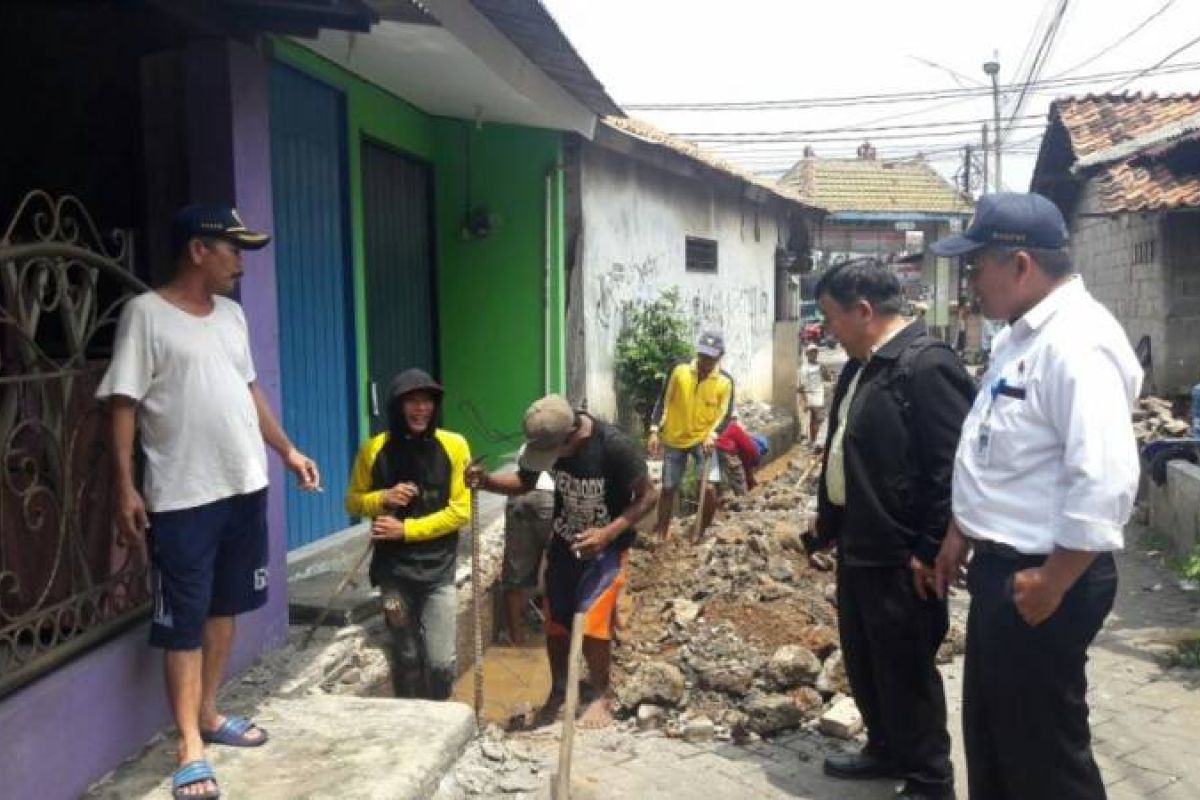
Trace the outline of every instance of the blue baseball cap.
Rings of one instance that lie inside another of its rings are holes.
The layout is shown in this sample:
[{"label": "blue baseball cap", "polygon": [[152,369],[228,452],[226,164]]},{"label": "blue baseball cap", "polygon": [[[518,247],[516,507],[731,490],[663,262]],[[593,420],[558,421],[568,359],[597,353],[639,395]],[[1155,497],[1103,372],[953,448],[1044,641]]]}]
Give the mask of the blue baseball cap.
[{"label": "blue baseball cap", "polygon": [[930,248],[934,254],[944,257],[963,256],[988,246],[1022,247],[1053,250],[1065,248],[1068,242],[1067,224],[1057,206],[1045,197],[1034,193],[997,193],[982,196],[977,203],[975,216],[965,233],[937,240]]},{"label": "blue baseball cap", "polygon": [[243,222],[236,209],[229,206],[210,204],[196,204],[180,208],[174,216],[172,230],[172,240],[176,250],[195,237],[204,237],[224,239],[245,250],[257,250],[263,248],[270,242],[271,238],[268,234],[251,230]]}]

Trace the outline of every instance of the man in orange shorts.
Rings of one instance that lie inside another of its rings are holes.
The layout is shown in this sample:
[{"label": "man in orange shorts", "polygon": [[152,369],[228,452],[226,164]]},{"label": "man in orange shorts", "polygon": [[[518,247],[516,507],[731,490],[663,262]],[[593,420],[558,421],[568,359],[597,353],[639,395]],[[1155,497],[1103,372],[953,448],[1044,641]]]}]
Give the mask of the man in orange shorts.
[{"label": "man in orange shorts", "polygon": [[549,472],[555,484],[554,514],[547,554],[544,605],[548,654],[552,675],[551,693],[534,722],[546,724],[556,719],[565,697],[571,625],[576,613],[582,613],[584,629],[583,652],[595,697],[584,710],[578,724],[586,728],[601,728],[612,722],[612,697],[609,680],[613,623],[618,596],[624,584],[628,549],[635,538],[634,525],[654,507],[657,496],[649,480],[645,459],[633,441],[620,430],[572,407],[564,397],[549,394],[528,407],[523,424],[526,443],[515,473],[489,474],[479,466],[467,470],[467,486],[511,496],[534,490],[540,472]]}]

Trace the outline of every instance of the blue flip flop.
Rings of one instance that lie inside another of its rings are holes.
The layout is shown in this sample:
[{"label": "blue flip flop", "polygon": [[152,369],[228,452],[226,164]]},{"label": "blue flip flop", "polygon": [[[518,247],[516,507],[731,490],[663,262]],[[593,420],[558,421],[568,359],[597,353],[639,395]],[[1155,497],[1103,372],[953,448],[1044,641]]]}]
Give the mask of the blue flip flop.
[{"label": "blue flip flop", "polygon": [[217,781],[210,764],[204,759],[187,762],[172,774],[172,793],[174,800],[218,800],[221,795],[219,787],[201,794],[188,794],[184,791],[191,786],[208,781],[216,785]]},{"label": "blue flip flop", "polygon": [[[257,725],[247,718],[242,716],[227,717],[223,724],[213,731],[201,732],[202,741],[209,744],[217,744],[235,747],[257,747],[266,743],[269,737],[266,730]],[[262,734],[261,738],[255,739],[246,735],[252,728],[257,728]]]}]

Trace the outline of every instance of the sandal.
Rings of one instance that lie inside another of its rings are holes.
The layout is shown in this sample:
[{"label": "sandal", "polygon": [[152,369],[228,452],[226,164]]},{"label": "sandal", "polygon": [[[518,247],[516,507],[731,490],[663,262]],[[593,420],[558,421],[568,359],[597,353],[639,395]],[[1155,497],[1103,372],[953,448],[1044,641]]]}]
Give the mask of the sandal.
[{"label": "sandal", "polygon": [[201,794],[190,794],[185,791],[188,787],[210,781],[216,786],[217,782],[210,764],[203,759],[188,762],[177,769],[172,775],[172,793],[174,800],[217,800],[222,795],[218,787]]},{"label": "sandal", "polygon": [[[239,747],[257,747],[266,743],[269,737],[266,730],[260,727],[247,718],[242,716],[227,717],[217,729],[207,732],[201,732],[201,738],[205,743]],[[253,738],[246,735],[254,728],[261,732],[261,738]]]}]

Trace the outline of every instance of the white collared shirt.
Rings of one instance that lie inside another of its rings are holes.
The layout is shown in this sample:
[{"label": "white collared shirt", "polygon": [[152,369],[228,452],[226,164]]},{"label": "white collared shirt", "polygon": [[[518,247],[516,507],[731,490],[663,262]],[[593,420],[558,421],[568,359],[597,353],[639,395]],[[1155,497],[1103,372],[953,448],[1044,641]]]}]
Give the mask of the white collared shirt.
[{"label": "white collared shirt", "polygon": [[965,535],[1006,544],[1025,554],[1049,554],[1057,547],[1086,551],[1111,551],[1123,547],[1123,529],[1131,513],[1139,475],[1139,462],[1130,413],[1141,388],[1142,370],[1119,323],[1086,290],[1081,279],[1074,276],[995,338],[991,364],[964,425],[957,452],[953,480],[953,512]]}]

